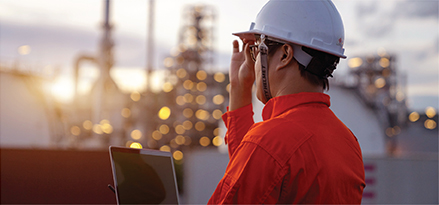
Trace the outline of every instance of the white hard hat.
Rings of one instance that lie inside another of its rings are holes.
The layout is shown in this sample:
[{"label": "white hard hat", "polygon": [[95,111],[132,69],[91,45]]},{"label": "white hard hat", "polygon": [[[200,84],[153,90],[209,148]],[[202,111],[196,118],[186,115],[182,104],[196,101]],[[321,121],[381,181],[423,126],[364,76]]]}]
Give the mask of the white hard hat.
[{"label": "white hard hat", "polygon": [[344,41],[344,27],[341,17],[333,3],[329,0],[314,0],[310,1],[300,0],[270,0],[261,10],[256,17],[256,21],[252,23],[249,31],[234,33],[238,37],[251,40],[255,40],[255,34],[264,34],[268,37],[295,44],[295,52],[294,56],[298,62],[305,66],[311,61],[312,57],[301,49],[297,49],[303,46],[328,53],[338,57],[345,58],[343,45]]}]

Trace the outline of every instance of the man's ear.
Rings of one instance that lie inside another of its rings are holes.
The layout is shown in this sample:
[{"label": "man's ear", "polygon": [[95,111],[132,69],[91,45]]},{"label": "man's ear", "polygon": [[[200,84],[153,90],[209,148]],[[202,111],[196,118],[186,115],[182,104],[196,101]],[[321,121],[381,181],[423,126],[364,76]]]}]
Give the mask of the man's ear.
[{"label": "man's ear", "polygon": [[278,68],[276,69],[281,69],[285,67],[290,64],[294,57],[294,51],[291,45],[285,44],[283,45],[282,45],[281,49],[279,49],[281,53],[280,52],[281,57],[279,60]]}]

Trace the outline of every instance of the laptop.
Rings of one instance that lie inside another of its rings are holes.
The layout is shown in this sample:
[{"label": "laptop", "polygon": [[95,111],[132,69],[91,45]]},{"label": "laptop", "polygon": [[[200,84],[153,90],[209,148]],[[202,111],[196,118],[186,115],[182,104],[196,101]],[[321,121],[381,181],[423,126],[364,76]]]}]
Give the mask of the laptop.
[{"label": "laptop", "polygon": [[177,184],[172,155],[170,152],[165,152],[156,150],[144,149],[137,149],[122,147],[110,146],[109,149],[111,161],[117,204],[179,204]]}]

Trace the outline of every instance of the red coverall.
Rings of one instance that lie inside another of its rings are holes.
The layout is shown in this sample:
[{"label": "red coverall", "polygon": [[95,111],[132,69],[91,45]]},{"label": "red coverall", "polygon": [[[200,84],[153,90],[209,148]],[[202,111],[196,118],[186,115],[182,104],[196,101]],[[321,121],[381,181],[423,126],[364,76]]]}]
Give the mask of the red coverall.
[{"label": "red coverall", "polygon": [[208,204],[275,204],[321,203],[325,204],[336,203],[360,204],[363,190],[365,186],[362,154],[356,138],[353,134],[333,113],[329,108],[330,104],[330,97],[322,93],[300,93],[272,98],[265,106],[262,114],[264,122],[254,124],[253,118],[252,105],[228,112],[223,115],[223,119],[228,130],[225,139],[228,145],[230,160],[225,174],[210,199]]}]

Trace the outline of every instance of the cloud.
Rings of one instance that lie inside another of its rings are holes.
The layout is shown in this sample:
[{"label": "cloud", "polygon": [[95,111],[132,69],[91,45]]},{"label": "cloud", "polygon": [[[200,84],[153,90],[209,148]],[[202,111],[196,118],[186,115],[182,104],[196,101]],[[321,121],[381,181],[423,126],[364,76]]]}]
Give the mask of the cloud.
[{"label": "cloud", "polygon": [[379,1],[358,1],[355,8],[356,12],[358,29],[368,37],[383,38],[392,32],[393,32],[398,21],[415,20],[423,21],[429,19],[439,19],[439,1],[419,1],[408,0],[404,1],[391,1],[387,2]]},{"label": "cloud", "polygon": [[356,13],[358,18],[362,18],[362,17],[371,15],[375,14],[378,10],[378,4],[377,4],[374,2],[359,2],[356,6]]},{"label": "cloud", "polygon": [[407,0],[405,1],[397,1],[393,11],[395,16],[397,17],[410,18],[433,18],[438,19],[438,17],[439,1],[432,1],[434,0],[426,1],[428,0],[420,1]]}]

